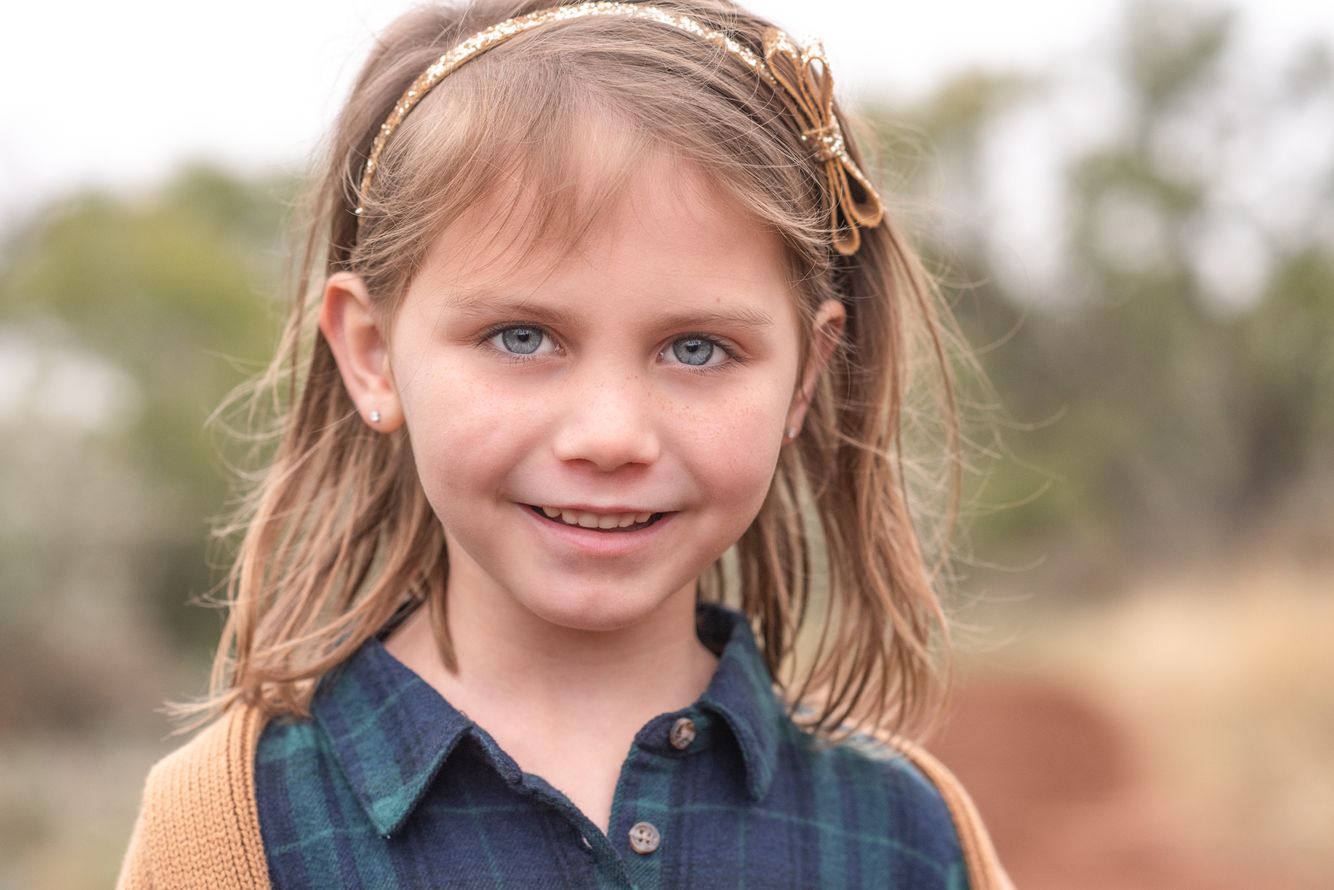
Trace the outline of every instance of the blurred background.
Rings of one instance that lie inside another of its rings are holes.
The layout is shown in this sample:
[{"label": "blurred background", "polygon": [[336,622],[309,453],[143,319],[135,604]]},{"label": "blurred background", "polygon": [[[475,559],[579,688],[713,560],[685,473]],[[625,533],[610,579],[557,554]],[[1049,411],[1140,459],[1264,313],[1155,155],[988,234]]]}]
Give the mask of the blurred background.
[{"label": "blurred background", "polygon": [[[928,745],[965,781],[1019,887],[1334,887],[1334,243],[1334,4],[1322,2],[1052,2],[888,4],[759,0],[751,4],[801,38],[823,37],[844,99],[862,114],[894,212],[919,236],[1000,399],[1000,426],[975,425],[954,609],[962,679],[947,723]],[[190,603],[218,581],[225,552],[209,542],[209,522],[226,508],[237,444],[204,421],[226,392],[257,369],[276,343],[289,200],[374,34],[406,5],[368,0],[229,4],[225,11],[141,2],[24,7],[7,33],[0,72],[0,502],[0,889],[111,886],[151,763],[174,746],[160,703],[202,693],[222,616]],[[990,396],[968,390],[984,418]]]}]

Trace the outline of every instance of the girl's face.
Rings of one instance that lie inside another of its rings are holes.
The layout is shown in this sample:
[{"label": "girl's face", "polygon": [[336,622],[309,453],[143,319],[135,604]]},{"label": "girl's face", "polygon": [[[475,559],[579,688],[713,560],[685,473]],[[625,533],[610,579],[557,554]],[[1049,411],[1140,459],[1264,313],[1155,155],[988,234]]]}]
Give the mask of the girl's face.
[{"label": "girl's face", "polygon": [[[450,566],[449,595],[478,597],[570,629],[611,630],[644,620],[674,597],[693,597],[695,578],[740,537],[759,511],[774,475],[785,431],[805,414],[799,378],[800,321],[786,277],[782,243],[712,192],[696,170],[663,157],[643,161],[622,197],[567,256],[540,252],[521,261],[521,231],[490,223],[513,194],[468,211],[437,239],[403,299],[379,352],[364,347],[374,335],[354,336],[360,295],[353,285],[341,299],[331,278],[321,325],[355,344],[335,349],[346,380],[362,352],[369,374],[350,375],[349,388],[365,419],[373,407],[381,412],[380,431],[406,423],[421,484],[444,528]],[[816,339],[804,380],[812,385],[834,339]],[[816,322],[835,336],[842,330],[842,307],[830,300]],[[582,525],[624,525],[628,530],[589,530]]]}]

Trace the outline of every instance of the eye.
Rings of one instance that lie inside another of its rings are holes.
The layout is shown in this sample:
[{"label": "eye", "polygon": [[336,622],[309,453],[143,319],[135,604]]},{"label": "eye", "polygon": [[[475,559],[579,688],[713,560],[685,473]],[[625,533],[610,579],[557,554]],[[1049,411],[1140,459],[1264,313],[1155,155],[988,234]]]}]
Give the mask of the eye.
[{"label": "eye", "polygon": [[542,345],[549,338],[541,328],[530,325],[517,325],[495,329],[487,333],[483,342],[499,341],[492,343],[493,348],[516,359],[522,360],[535,356]]},{"label": "eye", "polygon": [[[738,357],[720,341],[708,336],[693,334],[675,339],[665,353],[670,351],[676,359],[685,365],[706,370],[723,369]],[[711,359],[716,357],[721,360],[710,364]]]}]

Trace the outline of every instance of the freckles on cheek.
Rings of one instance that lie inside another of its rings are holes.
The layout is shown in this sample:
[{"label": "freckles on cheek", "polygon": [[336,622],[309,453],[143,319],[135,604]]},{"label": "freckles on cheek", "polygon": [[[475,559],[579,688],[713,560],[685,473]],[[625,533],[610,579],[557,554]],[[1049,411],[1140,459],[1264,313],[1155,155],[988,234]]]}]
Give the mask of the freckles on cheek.
[{"label": "freckles on cheek", "polygon": [[523,452],[523,440],[517,417],[523,413],[484,386],[439,388],[427,400],[419,399],[419,412],[412,430],[413,446],[423,487],[441,519],[448,521],[477,521],[461,519],[472,514],[478,494],[500,490],[514,463]]},{"label": "freckles on cheek", "polygon": [[714,433],[708,446],[713,453],[710,463],[714,468],[715,482],[719,488],[731,491],[767,489],[776,467],[781,445],[780,434],[775,431],[782,422],[782,416],[765,407],[745,405],[724,413],[714,425]]},{"label": "freckles on cheek", "polygon": [[410,435],[418,451],[434,460],[447,456],[457,458],[459,454],[484,449],[512,434],[510,427],[516,414],[514,406],[491,386],[470,379],[463,373],[450,373],[451,369],[442,368],[416,374],[404,392],[404,406]]}]

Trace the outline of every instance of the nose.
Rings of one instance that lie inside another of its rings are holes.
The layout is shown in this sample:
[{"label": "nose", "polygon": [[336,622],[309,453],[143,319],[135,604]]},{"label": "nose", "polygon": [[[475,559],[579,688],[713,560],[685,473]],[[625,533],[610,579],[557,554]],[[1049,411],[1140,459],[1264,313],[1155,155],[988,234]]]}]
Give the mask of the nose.
[{"label": "nose", "polygon": [[569,388],[553,444],[554,454],[562,461],[585,461],[602,471],[611,471],[628,464],[651,464],[659,458],[660,442],[655,420],[652,397],[641,374],[598,375],[590,373],[568,381]]}]

